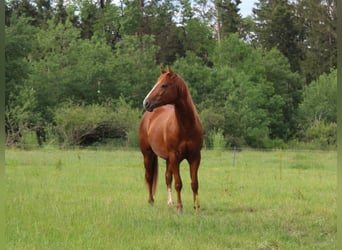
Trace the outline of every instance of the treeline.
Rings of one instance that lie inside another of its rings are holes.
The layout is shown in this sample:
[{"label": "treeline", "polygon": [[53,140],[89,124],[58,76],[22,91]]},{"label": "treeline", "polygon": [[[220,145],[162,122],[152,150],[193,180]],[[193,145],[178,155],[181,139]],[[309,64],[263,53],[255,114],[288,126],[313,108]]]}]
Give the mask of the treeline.
[{"label": "treeline", "polygon": [[123,0],[119,2],[78,0],[72,2],[39,0],[15,0],[6,2],[5,52],[6,58],[6,132],[8,145],[23,145],[34,132],[40,145],[44,140],[55,141],[64,145],[88,145],[105,142],[111,139],[122,140],[131,145],[136,145],[138,124],[142,111],[142,100],[160,75],[159,66],[168,64],[187,81],[204,126],[207,146],[213,146],[215,138],[224,138],[225,146],[282,147],[303,142],[325,147],[336,146],[336,66],[337,62],[336,41],[336,26],[337,20],[336,1],[284,0],[259,0],[253,10],[253,16],[243,17],[239,14],[239,0],[220,0],[216,1],[196,0],[163,1]]}]

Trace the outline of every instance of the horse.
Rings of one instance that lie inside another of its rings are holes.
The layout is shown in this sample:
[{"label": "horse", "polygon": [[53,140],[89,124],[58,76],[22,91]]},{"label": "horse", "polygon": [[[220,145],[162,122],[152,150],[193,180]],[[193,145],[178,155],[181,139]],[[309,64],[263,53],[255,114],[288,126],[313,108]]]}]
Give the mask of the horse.
[{"label": "horse", "polygon": [[167,71],[161,67],[161,74],[153,88],[152,88],[143,101],[143,106],[146,112],[143,113],[139,128],[139,145],[143,156],[145,171],[145,180],[149,193],[148,202],[153,205],[158,176],[158,156],[166,161],[166,170],[165,175],[168,197],[168,205],[173,207],[172,192],[172,177],[175,181],[175,189],[177,192],[177,207],[178,213],[182,213],[183,207],[181,197],[182,182],[179,169],[180,164],[185,158],[188,162],[190,167],[191,186],[193,193],[193,205],[194,209],[198,210],[200,206],[198,200],[198,171],[201,159],[201,151],[203,144],[203,131],[200,119],[194,104],[187,85],[182,78],[172,71],[169,65]]}]

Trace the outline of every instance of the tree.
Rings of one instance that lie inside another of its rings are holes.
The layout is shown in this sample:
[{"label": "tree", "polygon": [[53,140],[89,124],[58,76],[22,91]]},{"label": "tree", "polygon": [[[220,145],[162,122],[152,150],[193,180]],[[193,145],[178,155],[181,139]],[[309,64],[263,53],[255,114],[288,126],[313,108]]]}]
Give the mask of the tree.
[{"label": "tree", "polygon": [[217,18],[218,38],[219,41],[224,38],[233,33],[235,33],[239,31],[241,24],[241,17],[239,13],[239,9],[238,6],[241,2],[241,0],[235,0],[234,2],[231,0],[215,0],[215,5]]},{"label": "tree", "polygon": [[[70,78],[67,75],[68,71],[64,70],[67,68],[73,68],[76,62],[74,58],[69,58],[68,56],[71,47],[76,45],[80,36],[79,32],[68,20],[64,26],[61,22],[57,24],[54,20],[48,21],[48,28],[37,33],[37,44],[32,53],[31,71],[27,84],[36,91],[39,111],[47,122],[52,122],[52,117],[51,108],[57,105],[66,95],[65,86],[65,82],[68,82]],[[76,71],[68,74],[74,76],[80,71]]]},{"label": "tree", "polygon": [[301,47],[304,53],[302,61],[300,63],[302,73],[305,77],[308,84],[312,81],[318,79],[319,76],[324,73],[329,73],[331,68],[337,67],[337,35],[336,31],[337,21],[337,0],[330,0],[326,1],[320,0],[311,1],[307,0],[300,0],[296,6],[296,12],[298,17],[298,21],[303,30],[301,36]]},{"label": "tree", "polygon": [[84,39],[89,39],[93,36],[94,32],[94,28],[96,21],[98,10],[96,4],[91,1],[83,1],[82,4],[80,11],[80,21],[81,33],[81,37]]},{"label": "tree", "polygon": [[257,40],[261,47],[267,49],[277,48],[281,53],[287,57],[290,63],[292,71],[300,72],[300,61],[303,56],[303,52],[299,44],[299,39],[301,32],[297,18],[295,14],[295,8],[294,4],[288,2],[288,0],[260,0],[256,4],[257,7],[253,9],[255,27],[255,31],[257,35]]},{"label": "tree", "polygon": [[121,28],[124,36],[125,35],[132,35],[139,34],[139,29],[141,26],[143,21],[143,17],[142,13],[141,4],[140,0],[123,0],[121,3],[123,7],[122,6],[120,22],[121,22]]},{"label": "tree", "polygon": [[10,100],[8,106],[7,104],[5,109],[6,133],[7,136],[6,141],[6,145],[11,145],[20,144],[23,136],[30,131],[37,131],[42,125],[42,120],[39,113],[36,112],[37,104],[37,100],[35,95],[35,91],[29,86],[22,86],[17,88],[16,87],[15,97],[13,96],[14,92],[10,94],[9,98]]},{"label": "tree", "polygon": [[121,95],[126,97],[129,102],[135,107],[141,108],[142,101],[149,90],[155,83],[159,73],[159,67],[156,66],[156,54],[158,50],[158,47],[154,45],[154,36],[144,36],[141,44],[140,38],[136,35],[134,36],[124,36],[120,42],[116,44],[114,55],[114,62],[111,66],[113,69],[113,81],[118,91],[112,91],[112,97],[116,98]]},{"label": "tree", "polygon": [[184,54],[179,54],[179,56],[185,57],[191,54],[186,52],[192,52],[201,58],[207,64],[209,64],[209,55],[212,51],[215,44],[215,40],[213,38],[210,30],[205,23],[201,22],[198,18],[193,18],[186,21],[179,29],[182,32],[179,32],[179,38],[182,44],[184,50]]},{"label": "tree", "polygon": [[55,10],[55,16],[54,16],[56,20],[56,22],[62,22],[60,23],[65,24],[65,22],[67,18],[68,15],[64,4],[64,0],[57,0],[57,2]]},{"label": "tree", "polygon": [[[158,77],[160,64],[173,64],[175,71],[187,81],[195,103],[204,120],[206,134],[212,126],[219,135],[223,134],[231,145],[244,144],[257,147],[268,147],[275,141],[288,141],[296,136],[307,139],[320,132],[315,138],[333,137],[335,120],[330,111],[331,104],[319,95],[313,95],[318,91],[328,96],[332,94],[316,82],[330,82],[330,69],[336,68],[336,0],[295,1],[283,0],[259,0],[253,16],[242,19],[238,12],[240,0],[181,0],[177,2],[169,0],[123,0],[119,3],[102,0],[96,2],[89,0],[76,0],[71,3],[64,0],[15,0],[6,2],[6,38],[5,42],[6,68],[6,131],[15,136],[46,123],[55,124],[55,109],[61,102],[70,101],[76,105],[105,105],[108,99],[113,100],[124,97],[132,107],[141,109],[141,102]],[[303,93],[304,81],[308,86]],[[220,33],[216,40],[218,26]]]},{"label": "tree", "polygon": [[98,11],[96,21],[94,25],[94,35],[98,37],[104,38],[106,40],[107,44],[114,48],[116,43],[120,41],[122,38],[122,31],[121,27],[122,27],[120,20],[120,9],[115,5],[110,4],[106,4]]},{"label": "tree", "polygon": [[38,25],[41,27],[44,27],[47,21],[51,19],[53,15],[52,2],[51,0],[34,0],[35,4],[37,7],[37,18],[39,21]]},{"label": "tree", "polygon": [[335,69],[328,74],[322,74],[319,78],[304,89],[303,98],[303,102],[300,104],[299,109],[302,128],[304,130],[311,126],[316,122],[335,123],[337,122],[337,70]]},{"label": "tree", "polygon": [[167,0],[163,1],[154,0],[150,1],[138,0],[132,0],[124,2],[125,6],[123,9],[122,21],[121,19],[123,34],[126,35],[138,35],[142,47],[143,45],[143,37],[146,35],[154,37],[154,45],[161,49],[156,53],[156,62],[158,63],[170,64],[175,61],[178,55],[184,55],[184,50],[178,35],[181,31],[181,29],[177,27],[173,19],[175,15],[175,7],[172,1]]},{"label": "tree", "polygon": [[5,42],[5,80],[6,84],[5,101],[5,125],[7,137],[6,143],[9,144],[20,143],[21,137],[29,130],[33,128],[38,121],[39,114],[35,113],[37,101],[35,91],[26,84],[27,79],[29,78],[30,70],[30,56],[33,48],[36,42],[36,28],[30,25],[32,19],[24,16],[19,17],[15,11],[11,14],[10,25],[5,27],[5,33],[6,37]]},{"label": "tree", "polygon": [[39,22],[38,16],[38,12],[32,1],[28,0],[14,0],[10,2],[6,2],[6,16],[5,14],[6,25],[9,26],[11,25],[11,19],[13,14],[22,17],[30,18],[30,23],[35,25],[37,26]]},{"label": "tree", "polygon": [[[302,84],[301,79],[297,73],[291,72],[287,59],[277,50],[265,51],[261,49],[257,49],[239,40],[237,33],[224,40],[217,46],[212,58],[215,70],[211,74],[213,83],[209,86],[215,86],[213,90],[209,91],[216,100],[224,100],[224,111],[226,118],[225,133],[234,138],[243,138],[249,145],[260,146],[266,146],[269,139],[280,139],[286,141],[293,136],[297,125],[296,120],[296,111],[300,101],[301,88]],[[222,102],[216,101],[216,105],[222,105]]]},{"label": "tree", "polygon": [[287,141],[295,135],[298,125],[298,107],[302,99],[302,92],[304,84],[303,78],[296,72],[292,72],[287,58],[276,49],[272,49],[264,53],[262,63],[265,68],[264,74],[267,81],[271,83],[274,90],[274,95],[279,96],[279,101],[283,102],[281,110],[277,112],[273,112],[273,104],[269,102],[269,111],[272,118],[270,125],[270,138],[279,138],[285,141]]},{"label": "tree", "polygon": [[175,71],[186,81],[189,87],[194,103],[198,106],[205,102],[207,99],[211,99],[211,95],[214,93],[213,90],[216,86],[212,86],[210,81],[211,69],[207,67],[202,59],[193,52],[187,51],[185,58],[180,58],[174,63],[173,67]]},{"label": "tree", "polygon": [[10,93],[15,93],[15,88],[23,85],[24,82],[28,77],[30,69],[29,64],[28,58],[32,50],[35,45],[37,29],[30,25],[31,19],[24,16],[18,16],[16,12],[13,12],[10,21],[10,26],[5,26],[5,33],[6,37],[5,42],[5,70],[6,92],[5,96],[6,104],[7,105],[10,99]]}]

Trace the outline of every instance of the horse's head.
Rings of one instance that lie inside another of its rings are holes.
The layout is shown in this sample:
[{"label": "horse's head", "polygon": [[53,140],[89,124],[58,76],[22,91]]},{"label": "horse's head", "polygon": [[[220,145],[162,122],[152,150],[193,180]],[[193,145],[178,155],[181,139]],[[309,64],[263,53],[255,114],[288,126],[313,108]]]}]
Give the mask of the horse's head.
[{"label": "horse's head", "polygon": [[172,71],[171,67],[168,67],[168,72],[161,67],[161,75],[154,86],[144,99],[143,104],[144,109],[150,112],[152,112],[154,108],[164,105],[169,104],[174,104],[178,97],[179,93],[178,86],[178,82],[180,78]]}]

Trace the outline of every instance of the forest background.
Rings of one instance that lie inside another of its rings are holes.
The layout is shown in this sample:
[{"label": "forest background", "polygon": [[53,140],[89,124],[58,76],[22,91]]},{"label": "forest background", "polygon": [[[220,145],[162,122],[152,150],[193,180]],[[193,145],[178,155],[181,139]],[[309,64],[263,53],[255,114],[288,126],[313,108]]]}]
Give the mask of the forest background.
[{"label": "forest background", "polygon": [[336,46],[337,0],[257,0],[251,16],[243,17],[239,14],[240,0],[129,0],[110,1],[74,0],[7,0],[6,4],[5,23],[5,66],[6,88],[5,98],[6,144],[10,146],[28,147],[33,144],[42,145],[51,144],[63,146],[120,145],[137,146],[138,127],[142,111],[142,101],[159,76],[161,65],[172,65],[174,71],[183,77],[188,84],[203,124],[205,136],[205,147],[215,146],[268,148],[303,147],[330,149],[336,147],[337,51]]}]

